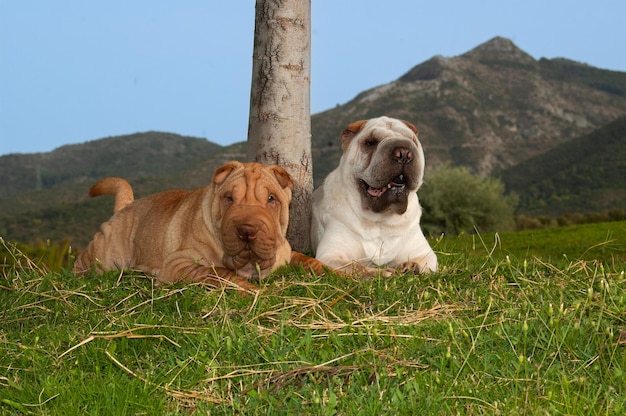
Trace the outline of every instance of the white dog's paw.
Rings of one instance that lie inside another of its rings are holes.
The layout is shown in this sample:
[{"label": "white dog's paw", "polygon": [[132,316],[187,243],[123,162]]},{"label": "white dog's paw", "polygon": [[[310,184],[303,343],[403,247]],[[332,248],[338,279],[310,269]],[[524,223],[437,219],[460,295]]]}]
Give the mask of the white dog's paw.
[{"label": "white dog's paw", "polygon": [[401,273],[406,274],[419,274],[423,272],[423,266],[416,262],[409,261],[399,264],[396,268],[396,270]]}]

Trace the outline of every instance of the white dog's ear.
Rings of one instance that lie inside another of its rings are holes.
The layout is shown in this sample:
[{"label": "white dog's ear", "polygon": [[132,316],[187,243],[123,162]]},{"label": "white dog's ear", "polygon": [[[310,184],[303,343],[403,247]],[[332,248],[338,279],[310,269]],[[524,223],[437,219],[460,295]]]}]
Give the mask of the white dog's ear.
[{"label": "white dog's ear", "polygon": [[412,130],[416,135],[418,134],[418,130],[414,125],[407,121],[403,120],[401,120],[404,124]]},{"label": "white dog's ear", "polygon": [[217,168],[214,174],[213,181],[216,185],[221,185],[232,172],[237,169],[243,167],[242,163],[235,161],[231,161]]},{"label": "white dog's ear", "polygon": [[283,168],[279,166],[272,166],[271,169],[274,174],[279,185],[284,189],[286,188],[293,189],[293,182],[291,177],[287,171]]},{"label": "white dog's ear", "polygon": [[349,144],[353,137],[361,131],[365,124],[366,124],[367,120],[360,120],[350,124],[343,130],[341,134],[342,144],[342,150],[345,152]]}]

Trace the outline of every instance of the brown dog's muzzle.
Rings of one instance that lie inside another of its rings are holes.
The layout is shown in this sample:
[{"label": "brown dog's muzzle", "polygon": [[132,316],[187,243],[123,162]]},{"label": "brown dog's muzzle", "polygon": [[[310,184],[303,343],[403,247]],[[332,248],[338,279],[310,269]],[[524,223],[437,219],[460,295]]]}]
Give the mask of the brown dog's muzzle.
[{"label": "brown dog's muzzle", "polygon": [[222,220],[221,232],[223,241],[224,255],[223,261],[225,266],[231,270],[252,269],[257,267],[263,270],[269,268],[275,263],[277,246],[279,239],[276,231],[281,229],[276,223],[275,219],[268,210],[262,207],[241,205],[234,205],[227,210]]}]

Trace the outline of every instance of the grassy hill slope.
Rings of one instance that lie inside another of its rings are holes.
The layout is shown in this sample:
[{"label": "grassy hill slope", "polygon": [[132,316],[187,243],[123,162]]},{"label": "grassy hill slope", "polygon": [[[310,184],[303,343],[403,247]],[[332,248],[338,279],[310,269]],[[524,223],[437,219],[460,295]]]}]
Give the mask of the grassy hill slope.
[{"label": "grassy hill slope", "polygon": [[622,117],[614,122],[589,134],[569,141],[552,150],[523,162],[501,173],[501,177],[508,190],[518,193],[520,197],[520,211],[530,214],[558,215],[564,212],[593,212],[607,210],[614,208],[626,208],[626,117]]}]

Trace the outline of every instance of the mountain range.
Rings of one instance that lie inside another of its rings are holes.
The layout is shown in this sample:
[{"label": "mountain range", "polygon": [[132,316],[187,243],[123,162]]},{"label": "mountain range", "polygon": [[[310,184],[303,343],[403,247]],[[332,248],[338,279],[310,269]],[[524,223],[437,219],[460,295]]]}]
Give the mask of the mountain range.
[{"label": "mountain range", "polygon": [[[362,92],[349,102],[312,116],[312,146],[315,186],[336,166],[341,155],[340,131],[352,121],[384,115],[405,119],[416,125],[426,155],[427,171],[443,163],[466,166],[476,174],[500,177],[510,191],[520,195],[520,212],[531,215],[556,215],[626,208],[626,73],[601,69],[563,58],[536,60],[507,39],[496,37],[459,56],[453,57],[436,56],[414,67],[394,81]],[[194,188],[208,183],[216,167],[229,159],[245,160],[245,142],[223,147],[204,139],[179,136],[171,133],[147,132],[64,146],[47,153],[5,155],[0,158],[0,236],[10,240],[24,241],[72,239],[78,247],[84,245],[112,211],[112,199],[88,200],[87,190],[96,179],[106,176],[121,176],[129,179],[138,196],[170,188]]]}]

